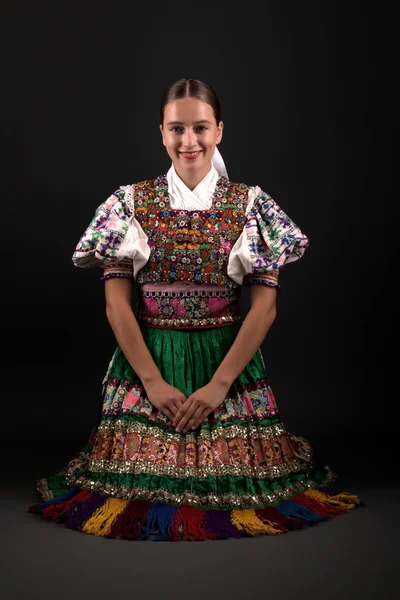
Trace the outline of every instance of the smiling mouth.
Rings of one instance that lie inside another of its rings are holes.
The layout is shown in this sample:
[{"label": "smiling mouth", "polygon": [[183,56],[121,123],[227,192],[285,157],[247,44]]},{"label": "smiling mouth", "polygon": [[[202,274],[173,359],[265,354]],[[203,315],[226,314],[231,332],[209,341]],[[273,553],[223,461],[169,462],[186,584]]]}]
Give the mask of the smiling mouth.
[{"label": "smiling mouth", "polygon": [[200,155],[201,151],[197,151],[193,152],[180,152],[181,156],[188,159],[192,159],[196,158]]}]

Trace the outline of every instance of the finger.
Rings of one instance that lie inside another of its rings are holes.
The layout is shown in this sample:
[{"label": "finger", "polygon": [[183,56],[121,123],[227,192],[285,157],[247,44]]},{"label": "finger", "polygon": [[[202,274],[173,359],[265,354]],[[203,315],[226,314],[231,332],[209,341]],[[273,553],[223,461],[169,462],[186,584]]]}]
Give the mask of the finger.
[{"label": "finger", "polygon": [[192,426],[193,431],[194,430],[197,429],[208,415],[209,414],[208,410],[203,410],[201,414],[199,416],[196,421]]},{"label": "finger", "polygon": [[176,425],[180,420],[186,412],[191,405],[191,401],[188,400],[190,399],[187,399],[184,404],[181,405],[178,411],[175,416],[173,423],[174,427],[176,426]]},{"label": "finger", "polygon": [[173,398],[173,400],[174,404],[178,406],[179,408],[187,401],[187,397],[183,394],[178,395]]},{"label": "finger", "polygon": [[175,418],[178,411],[178,409],[175,405],[171,405],[173,406],[170,406],[170,410],[172,415],[171,421],[173,422]]},{"label": "finger", "polygon": [[196,427],[196,423],[198,422],[201,412],[196,411],[193,415],[192,418],[189,419],[183,430],[184,433],[186,433],[191,430],[194,430]]},{"label": "finger", "polygon": [[182,399],[184,400],[179,399],[175,399],[173,403],[173,405],[176,410],[174,412],[175,415],[179,409],[183,407],[184,402],[186,402],[186,398]]},{"label": "finger", "polygon": [[177,431],[181,431],[185,426],[188,421],[196,410],[197,406],[193,403],[187,410],[180,420],[177,424],[176,429]]},{"label": "finger", "polygon": [[174,415],[172,411],[167,407],[165,407],[162,412],[172,421],[173,421],[174,417]]},{"label": "finger", "polygon": [[200,406],[195,411],[192,416],[188,421],[183,431],[185,433],[193,427],[198,421],[200,416],[204,411],[204,407]]}]

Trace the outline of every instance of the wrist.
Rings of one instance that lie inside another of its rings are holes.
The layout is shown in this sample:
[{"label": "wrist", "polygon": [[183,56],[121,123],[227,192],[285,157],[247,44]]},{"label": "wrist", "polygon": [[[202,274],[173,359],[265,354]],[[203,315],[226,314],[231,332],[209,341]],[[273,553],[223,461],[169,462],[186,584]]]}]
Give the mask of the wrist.
[{"label": "wrist", "polygon": [[163,381],[163,376],[162,378],[161,373],[153,373],[143,376],[139,376],[144,386],[146,386]]},{"label": "wrist", "polygon": [[229,390],[233,382],[233,380],[232,379],[225,376],[223,376],[215,374],[212,378],[210,382],[210,383],[226,390],[227,391]]}]

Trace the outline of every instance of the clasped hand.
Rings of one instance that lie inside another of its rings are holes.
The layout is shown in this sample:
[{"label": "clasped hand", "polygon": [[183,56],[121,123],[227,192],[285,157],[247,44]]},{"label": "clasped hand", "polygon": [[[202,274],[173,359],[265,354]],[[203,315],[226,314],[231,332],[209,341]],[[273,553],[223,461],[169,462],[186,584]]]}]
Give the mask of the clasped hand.
[{"label": "clasped hand", "polygon": [[184,434],[190,429],[195,430],[209,414],[222,404],[227,394],[229,387],[220,383],[212,381],[197,390],[187,398],[175,387],[162,380],[146,387],[147,396],[151,403],[168,417],[172,422],[177,432],[183,431]]}]

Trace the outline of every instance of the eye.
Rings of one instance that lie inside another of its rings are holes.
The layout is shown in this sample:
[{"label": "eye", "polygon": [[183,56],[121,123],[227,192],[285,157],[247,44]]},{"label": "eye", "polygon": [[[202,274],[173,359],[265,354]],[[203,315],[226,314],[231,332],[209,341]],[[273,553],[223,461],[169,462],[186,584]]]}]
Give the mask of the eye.
[{"label": "eye", "polygon": [[174,132],[181,132],[182,128],[178,126],[175,126],[171,128],[171,131]]},{"label": "eye", "polygon": [[198,130],[204,131],[208,129],[208,127],[204,126],[200,126],[199,125]]}]

